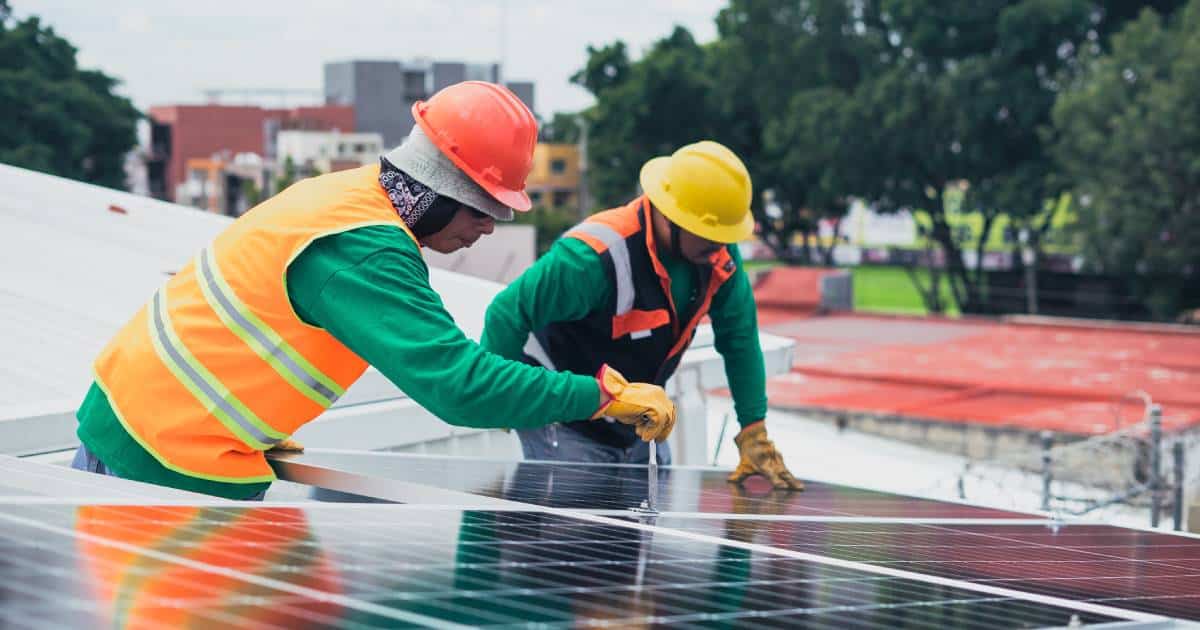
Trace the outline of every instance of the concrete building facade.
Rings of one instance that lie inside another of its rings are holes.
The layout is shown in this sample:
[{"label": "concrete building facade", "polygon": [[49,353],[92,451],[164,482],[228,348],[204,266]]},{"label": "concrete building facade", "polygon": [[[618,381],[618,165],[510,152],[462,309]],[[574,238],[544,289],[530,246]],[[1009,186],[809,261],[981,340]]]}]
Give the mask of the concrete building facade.
[{"label": "concrete building facade", "polygon": [[[416,101],[425,99],[442,88],[464,81],[475,80],[498,82],[501,74],[499,64],[485,64],[414,59],[410,60],[355,60],[327,63],[324,67],[324,91],[326,104],[350,106],[354,109],[358,130],[382,134],[385,150],[399,145],[408,134],[415,123],[411,115],[411,107]],[[534,84],[525,80],[505,83],[527,106],[534,110]]]},{"label": "concrete building facade", "polygon": [[279,130],[292,129],[355,131],[355,109],[345,106],[322,106],[285,109],[270,109],[254,106],[197,105],[170,105],[149,108],[151,126],[150,145],[146,160],[148,186],[151,196],[166,200],[174,200],[177,187],[185,178],[186,161],[190,159],[210,159],[213,155],[251,153],[257,154],[269,160],[273,158],[275,135]]},{"label": "concrete building facade", "polygon": [[276,164],[283,164],[289,157],[301,172],[326,173],[376,162],[385,149],[382,135],[376,132],[362,132],[344,133],[337,131],[286,130],[278,133],[276,143]]},{"label": "concrete building facade", "polygon": [[538,143],[535,148],[532,170],[526,182],[526,189],[535,206],[558,209],[563,208],[576,208],[579,203],[579,193],[581,180],[579,147],[573,144]]}]

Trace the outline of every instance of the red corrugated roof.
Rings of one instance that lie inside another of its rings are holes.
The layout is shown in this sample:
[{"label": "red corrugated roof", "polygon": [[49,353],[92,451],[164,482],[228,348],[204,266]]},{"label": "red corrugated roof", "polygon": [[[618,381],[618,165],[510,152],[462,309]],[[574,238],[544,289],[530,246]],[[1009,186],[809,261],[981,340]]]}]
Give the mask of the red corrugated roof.
[{"label": "red corrugated roof", "polygon": [[1141,402],[1118,399],[1140,389],[1162,406],[1168,429],[1200,425],[1200,334],[1175,327],[1129,326],[1046,319],[1027,321],[898,317],[850,314],[816,317],[807,312],[794,312],[789,319],[786,309],[773,308],[761,319],[763,330],[797,339],[794,372],[769,381],[771,405],[785,407],[806,407],[890,414],[919,418],[1081,434],[1103,433],[1140,418]]}]

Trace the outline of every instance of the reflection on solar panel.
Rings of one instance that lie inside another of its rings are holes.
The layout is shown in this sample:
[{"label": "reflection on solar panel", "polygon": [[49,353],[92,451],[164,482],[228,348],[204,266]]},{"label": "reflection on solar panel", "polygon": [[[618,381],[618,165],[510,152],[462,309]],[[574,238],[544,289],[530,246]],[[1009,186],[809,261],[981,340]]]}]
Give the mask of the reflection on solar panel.
[{"label": "reflection on solar panel", "polygon": [[294,508],[248,507],[10,506],[0,507],[0,537],[3,547],[0,618],[6,625],[44,627],[111,625],[259,625],[298,626],[579,624],[646,625],[670,624],[898,628],[1008,628],[1120,621],[1121,617],[810,561],[601,522],[537,512],[499,512],[379,505]]}]

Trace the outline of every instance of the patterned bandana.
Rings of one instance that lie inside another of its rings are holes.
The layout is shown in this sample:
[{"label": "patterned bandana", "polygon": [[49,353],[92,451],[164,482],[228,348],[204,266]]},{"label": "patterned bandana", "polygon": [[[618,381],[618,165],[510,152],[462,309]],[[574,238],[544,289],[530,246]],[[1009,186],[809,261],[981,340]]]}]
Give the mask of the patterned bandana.
[{"label": "patterned bandana", "polygon": [[414,227],[439,197],[433,190],[416,180],[393,165],[385,159],[381,159],[381,167],[379,182],[387,194],[393,206],[403,221],[410,229]]}]

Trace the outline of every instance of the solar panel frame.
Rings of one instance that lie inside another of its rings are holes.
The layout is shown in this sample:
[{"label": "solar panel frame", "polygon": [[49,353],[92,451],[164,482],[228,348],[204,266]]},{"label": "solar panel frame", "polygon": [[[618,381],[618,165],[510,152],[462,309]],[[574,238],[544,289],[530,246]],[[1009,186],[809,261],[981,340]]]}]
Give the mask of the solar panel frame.
[{"label": "solar panel frame", "polygon": [[[637,506],[648,496],[647,466],[635,465],[497,460],[466,457],[433,457],[400,453],[344,451],[333,449],[312,449],[302,454],[271,455],[270,461],[281,479],[407,503],[440,501],[451,495],[455,501],[474,502],[468,495],[531,505],[582,510],[620,511]],[[770,517],[887,517],[909,519],[1046,519],[1040,515],[1009,511],[965,503],[919,498],[806,480],[807,488],[803,493],[773,491],[763,478],[750,478],[742,488],[726,482],[727,471],[710,467],[661,467],[659,478],[659,512],[742,514]],[[496,509],[504,509],[504,503],[488,503]],[[446,493],[428,492],[430,486]]]}]

